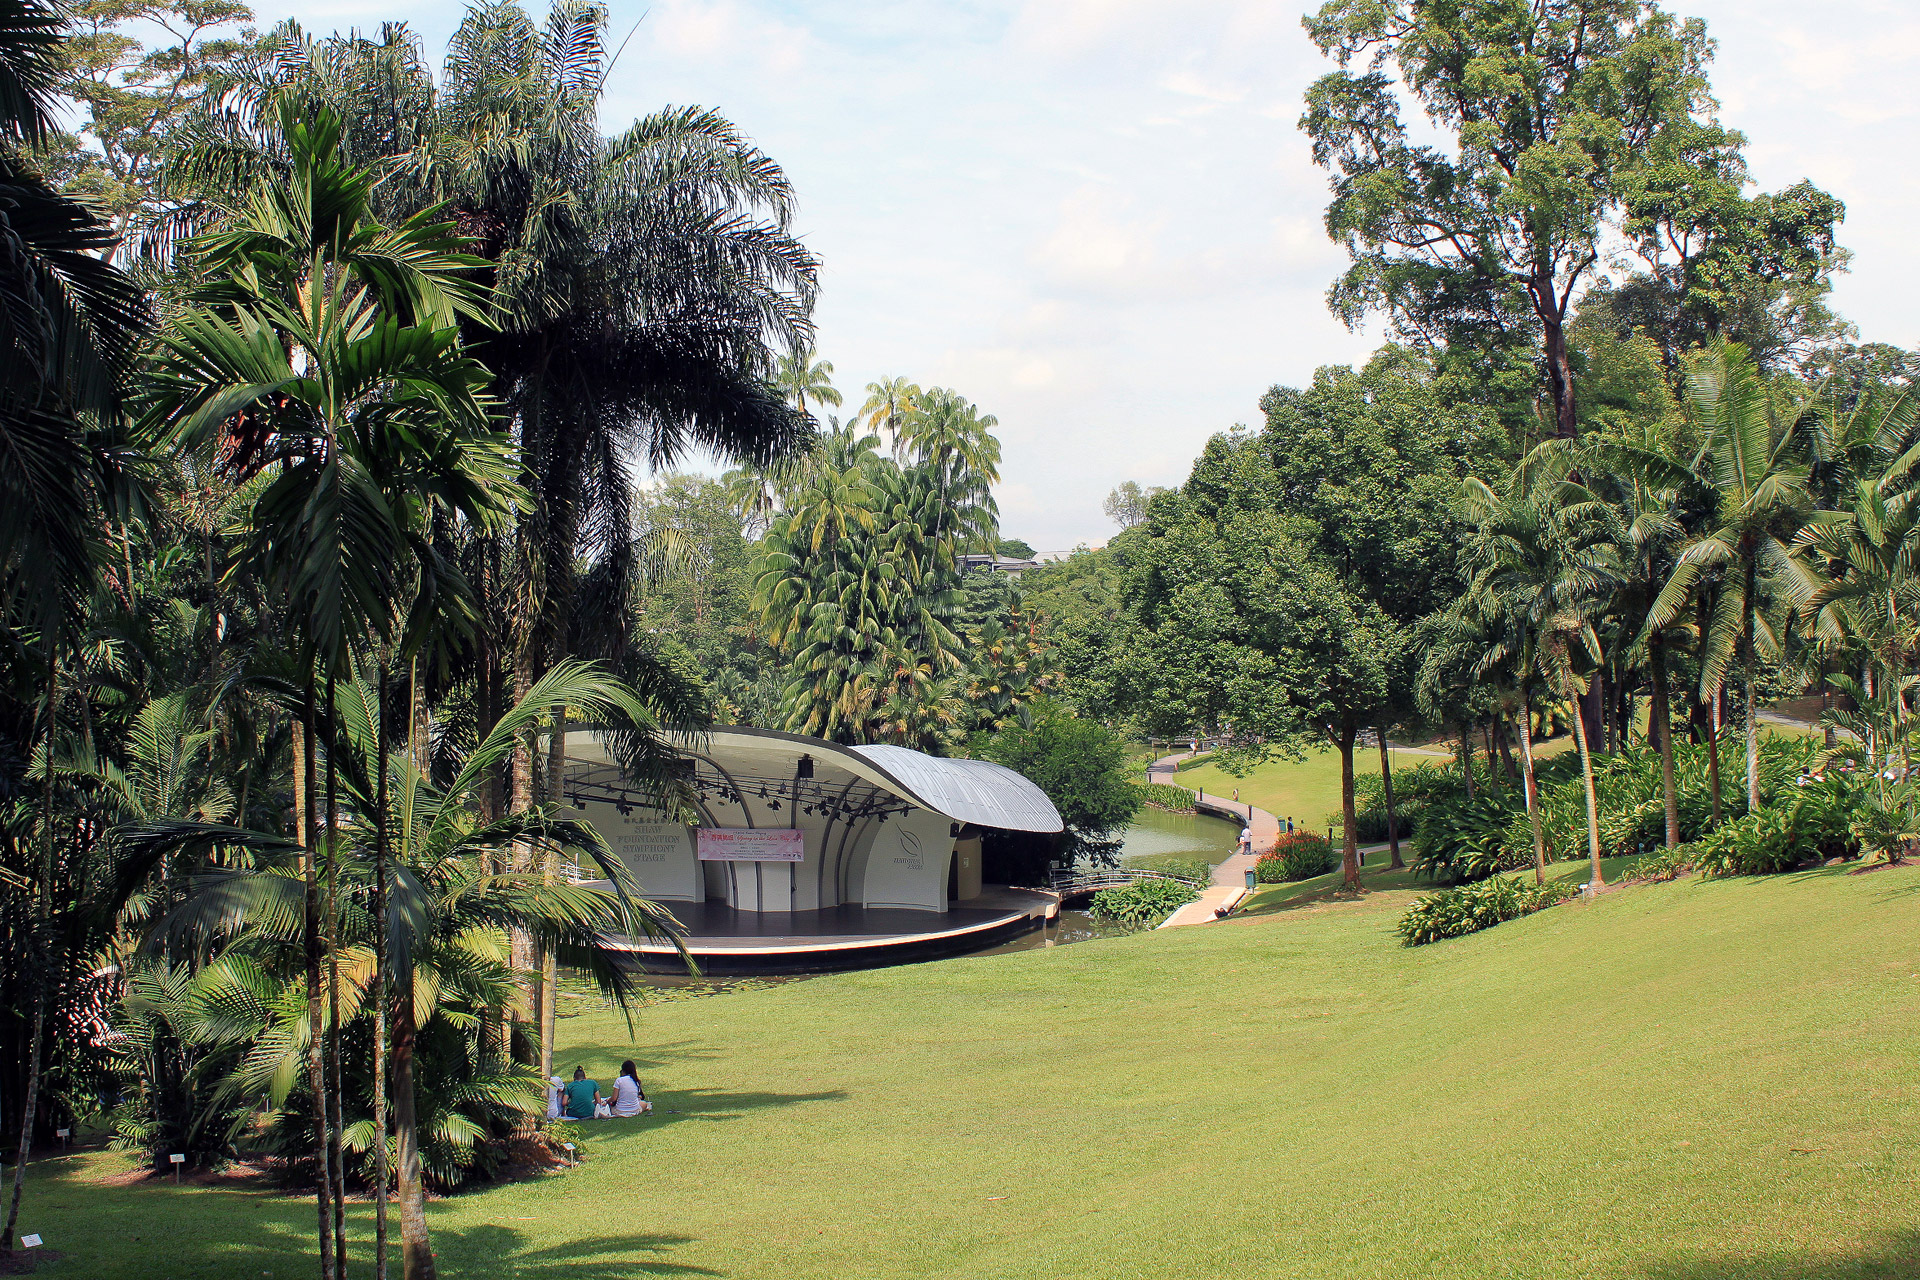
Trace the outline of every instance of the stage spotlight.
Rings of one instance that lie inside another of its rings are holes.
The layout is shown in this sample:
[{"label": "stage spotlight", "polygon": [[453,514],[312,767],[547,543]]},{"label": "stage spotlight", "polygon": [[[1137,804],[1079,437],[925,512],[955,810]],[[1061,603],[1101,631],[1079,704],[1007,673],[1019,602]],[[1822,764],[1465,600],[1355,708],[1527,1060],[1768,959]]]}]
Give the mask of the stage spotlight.
[{"label": "stage spotlight", "polygon": [[632,815],[632,806],[623,801],[616,804],[617,811],[623,817]]},{"label": "stage spotlight", "polygon": [[586,808],[586,802],[583,797],[575,796],[573,800],[573,805],[576,810],[584,811]]}]

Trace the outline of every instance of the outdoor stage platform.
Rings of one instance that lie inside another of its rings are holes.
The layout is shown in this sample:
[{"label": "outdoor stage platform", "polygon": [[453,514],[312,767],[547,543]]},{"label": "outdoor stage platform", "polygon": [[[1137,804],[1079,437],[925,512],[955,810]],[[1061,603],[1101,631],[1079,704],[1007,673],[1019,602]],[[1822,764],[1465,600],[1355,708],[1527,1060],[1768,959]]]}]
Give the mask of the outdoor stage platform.
[{"label": "outdoor stage platform", "polygon": [[[1059,912],[1059,896],[1045,891],[986,886],[979,896],[956,901],[946,912],[844,905],[818,910],[790,912],[740,911],[718,901],[662,903],[685,926],[684,943],[706,975],[819,973],[917,962],[961,955],[999,944],[1043,926]],[[648,972],[685,974],[685,963],[670,945],[630,939],[620,945]]]}]

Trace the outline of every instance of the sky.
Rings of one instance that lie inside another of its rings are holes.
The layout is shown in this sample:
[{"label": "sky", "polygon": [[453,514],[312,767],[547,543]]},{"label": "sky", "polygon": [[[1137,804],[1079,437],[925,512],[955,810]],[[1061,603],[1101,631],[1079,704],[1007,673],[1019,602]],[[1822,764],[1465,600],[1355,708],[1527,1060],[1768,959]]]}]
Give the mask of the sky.
[{"label": "sky", "polygon": [[[1111,535],[1101,500],[1122,480],[1175,486],[1212,433],[1259,420],[1258,397],[1272,384],[1303,385],[1320,365],[1360,363],[1382,338],[1378,327],[1352,334],[1326,310],[1324,292],[1346,261],[1322,229],[1328,186],[1296,125],[1306,87],[1329,67],[1300,30],[1301,7],[1255,0],[967,0],[944,4],[835,0],[611,0],[614,40],[633,33],[609,81],[601,123],[610,132],[668,103],[717,107],[785,168],[799,195],[796,230],[822,262],[817,345],[852,411],[870,382],[894,374],[960,391],[1000,421],[1002,531],[1048,554]],[[1920,131],[1920,6],[1889,0],[1717,0],[1671,6],[1705,21],[1720,46],[1712,78],[1726,122],[1748,134],[1750,170],[1767,191],[1808,178],[1846,202],[1842,241],[1855,255],[1833,301],[1866,340],[1920,347],[1920,252],[1907,226],[1920,203],[1913,144]],[[314,31],[399,17],[390,0],[258,3],[262,22],[293,15]],[[457,0],[427,0],[403,10],[436,59],[461,10]]]}]

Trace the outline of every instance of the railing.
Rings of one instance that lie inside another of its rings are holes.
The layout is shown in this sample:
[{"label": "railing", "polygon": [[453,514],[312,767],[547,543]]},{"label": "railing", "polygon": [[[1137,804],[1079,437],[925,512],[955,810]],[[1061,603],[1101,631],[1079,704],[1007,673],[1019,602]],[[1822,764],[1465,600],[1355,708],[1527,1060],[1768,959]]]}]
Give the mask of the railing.
[{"label": "railing", "polygon": [[1169,880],[1184,884],[1195,889],[1205,889],[1209,883],[1201,878],[1143,869],[1111,868],[1056,870],[1049,887],[1063,898],[1078,896],[1107,888],[1121,887],[1142,880]]}]

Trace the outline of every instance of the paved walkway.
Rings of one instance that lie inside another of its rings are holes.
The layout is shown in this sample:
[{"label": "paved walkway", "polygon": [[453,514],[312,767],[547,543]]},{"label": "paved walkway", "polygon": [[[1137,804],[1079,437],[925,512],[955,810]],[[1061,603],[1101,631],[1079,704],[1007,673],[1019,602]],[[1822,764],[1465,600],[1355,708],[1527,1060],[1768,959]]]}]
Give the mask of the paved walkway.
[{"label": "paved walkway", "polygon": [[[1195,753],[1189,752],[1162,757],[1147,766],[1148,782],[1178,786],[1195,793],[1195,810],[1246,823],[1252,829],[1252,853],[1232,855],[1213,868],[1211,884],[1197,900],[1179,909],[1158,927],[1163,928],[1212,922],[1234,908],[1249,894],[1245,887],[1245,873],[1254,866],[1260,853],[1272,847],[1279,833],[1279,820],[1272,814],[1256,806],[1210,795],[1202,797],[1197,790],[1174,781],[1176,764]],[[1359,847],[1362,855],[1387,852],[1387,842]]]},{"label": "paved walkway", "polygon": [[[1252,852],[1232,855],[1213,868],[1211,884],[1196,901],[1178,909],[1159,928],[1211,922],[1235,906],[1246,896],[1245,877],[1260,852],[1270,848],[1279,834],[1278,819],[1272,814],[1255,806],[1209,795],[1202,797],[1196,792],[1196,810],[1243,822],[1252,829]],[[1147,768],[1148,782],[1182,786],[1174,780],[1176,763],[1194,754],[1190,752],[1167,756],[1153,762]]]}]

